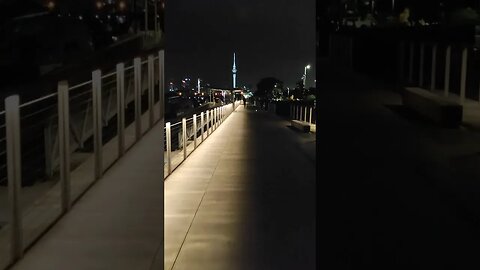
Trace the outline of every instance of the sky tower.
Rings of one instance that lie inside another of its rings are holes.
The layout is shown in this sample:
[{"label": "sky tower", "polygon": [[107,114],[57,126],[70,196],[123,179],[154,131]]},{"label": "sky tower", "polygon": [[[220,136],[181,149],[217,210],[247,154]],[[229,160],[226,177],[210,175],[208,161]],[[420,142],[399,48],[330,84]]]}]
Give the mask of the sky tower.
[{"label": "sky tower", "polygon": [[233,61],[232,75],[233,77],[233,88],[236,88],[236,72],[237,72],[235,60],[235,54],[234,52]]}]

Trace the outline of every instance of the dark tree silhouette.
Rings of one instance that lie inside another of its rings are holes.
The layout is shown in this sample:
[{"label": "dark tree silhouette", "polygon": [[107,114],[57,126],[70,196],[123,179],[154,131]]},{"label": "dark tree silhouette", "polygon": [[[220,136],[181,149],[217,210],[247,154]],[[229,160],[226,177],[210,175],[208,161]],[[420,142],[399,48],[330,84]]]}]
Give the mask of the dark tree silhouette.
[{"label": "dark tree silhouette", "polygon": [[272,96],[272,92],[275,87],[276,84],[278,88],[282,88],[283,86],[283,82],[273,77],[268,77],[261,79],[257,85],[257,90],[254,94],[255,97],[262,99],[270,99]]}]

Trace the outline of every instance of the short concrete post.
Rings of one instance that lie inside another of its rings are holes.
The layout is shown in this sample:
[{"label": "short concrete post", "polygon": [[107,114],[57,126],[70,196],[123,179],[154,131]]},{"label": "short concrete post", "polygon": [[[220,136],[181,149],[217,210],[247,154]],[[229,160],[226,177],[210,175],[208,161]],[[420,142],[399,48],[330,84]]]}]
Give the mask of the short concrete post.
[{"label": "short concrete post", "polygon": [[21,172],[21,144],[20,121],[19,98],[18,94],[5,98],[5,107],[6,135],[7,165],[8,197],[9,199],[11,244],[10,245],[11,256],[13,260],[17,260],[23,257],[23,252],[22,217],[20,201],[21,191],[21,183],[22,179]]}]

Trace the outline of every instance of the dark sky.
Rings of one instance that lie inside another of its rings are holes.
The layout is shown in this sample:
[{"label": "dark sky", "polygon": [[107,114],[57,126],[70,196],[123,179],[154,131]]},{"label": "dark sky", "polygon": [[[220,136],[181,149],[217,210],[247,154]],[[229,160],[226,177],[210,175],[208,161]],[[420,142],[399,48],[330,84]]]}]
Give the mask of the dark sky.
[{"label": "dark sky", "polygon": [[250,84],[254,87],[261,78],[272,76],[284,82],[285,86],[293,87],[303,74],[305,64],[309,64],[313,67],[307,72],[307,87],[313,86],[315,73],[315,0],[176,0],[166,2],[166,17],[165,21],[166,33],[166,76],[167,80],[180,78],[186,75],[191,76],[193,80],[199,77],[218,87],[232,87],[231,75],[233,52],[237,52],[237,87]]}]

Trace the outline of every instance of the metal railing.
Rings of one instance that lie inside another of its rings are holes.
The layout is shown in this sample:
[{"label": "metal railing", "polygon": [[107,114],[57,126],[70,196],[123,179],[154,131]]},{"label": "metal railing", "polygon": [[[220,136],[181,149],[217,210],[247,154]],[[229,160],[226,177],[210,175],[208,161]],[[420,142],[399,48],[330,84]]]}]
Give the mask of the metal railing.
[{"label": "metal railing", "polygon": [[136,58],[131,61],[117,64],[114,70],[103,71],[93,70],[91,80],[70,86],[67,81],[59,81],[56,93],[22,104],[18,95],[11,96],[5,99],[5,111],[0,113],[0,270],[22,258],[24,250],[37,239],[63,214],[69,211],[71,206],[116,161],[122,157],[126,150],[141,139],[142,135],[156,124],[164,125],[164,51],[159,51],[157,55],[151,55],[144,59]]},{"label": "metal railing", "polygon": [[165,146],[164,161],[164,178],[166,179],[181,163],[187,159],[189,155],[213,133],[231,114],[240,105],[239,101],[233,103],[214,108],[200,113],[200,115],[195,114],[189,119],[184,118],[179,122],[173,124],[167,122],[164,129],[165,135],[166,133],[164,142]]},{"label": "metal railing", "polygon": [[293,120],[297,120],[309,123],[312,127],[312,125],[316,125],[316,108],[313,106],[305,106],[293,104],[291,104],[290,107],[290,118]]}]

